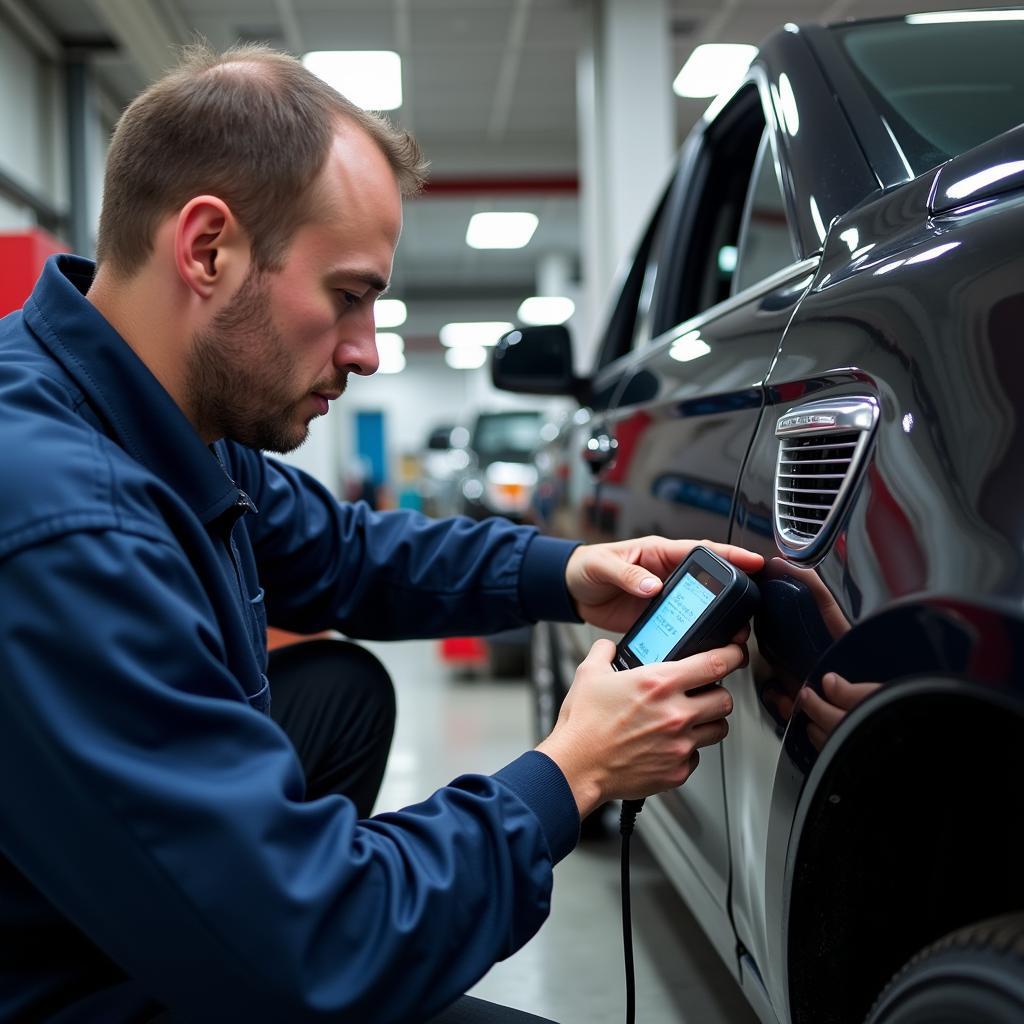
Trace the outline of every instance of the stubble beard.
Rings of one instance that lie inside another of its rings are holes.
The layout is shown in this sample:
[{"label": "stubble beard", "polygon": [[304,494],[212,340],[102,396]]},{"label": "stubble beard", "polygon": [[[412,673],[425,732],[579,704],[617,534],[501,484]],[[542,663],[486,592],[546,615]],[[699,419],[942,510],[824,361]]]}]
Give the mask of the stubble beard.
[{"label": "stubble beard", "polygon": [[[207,329],[195,334],[186,369],[185,394],[192,420],[203,437],[226,437],[257,450],[285,453],[298,448],[309,436],[309,421],[298,408],[316,386],[294,397],[299,390],[284,339],[274,327],[264,275],[252,269],[226,307],[217,314]],[[346,379],[325,385],[324,390],[344,390]]]}]

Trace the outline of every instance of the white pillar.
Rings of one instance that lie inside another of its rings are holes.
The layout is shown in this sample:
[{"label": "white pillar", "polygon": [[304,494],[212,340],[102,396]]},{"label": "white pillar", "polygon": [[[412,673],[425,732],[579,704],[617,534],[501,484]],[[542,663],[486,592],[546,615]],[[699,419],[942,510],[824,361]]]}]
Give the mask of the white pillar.
[{"label": "white pillar", "polygon": [[668,176],[674,155],[671,47],[668,0],[592,0],[590,25],[585,25],[577,67],[578,123],[580,146],[580,208],[582,239],[583,305],[578,322],[588,334],[577,333],[577,350],[585,367],[593,352],[582,350],[594,345],[617,269],[630,254]]},{"label": "white pillar", "polygon": [[536,295],[543,296],[570,296],[573,290],[571,279],[572,261],[570,255],[564,252],[549,252],[540,257],[537,263],[536,278]]}]

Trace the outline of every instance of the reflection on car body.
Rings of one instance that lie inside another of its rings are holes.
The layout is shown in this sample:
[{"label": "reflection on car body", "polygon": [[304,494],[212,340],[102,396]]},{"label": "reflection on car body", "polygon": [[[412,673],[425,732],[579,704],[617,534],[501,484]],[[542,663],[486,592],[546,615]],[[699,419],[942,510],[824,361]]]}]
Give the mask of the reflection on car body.
[{"label": "reflection on car body", "polygon": [[[954,992],[959,956],[992,955],[988,985],[1019,978],[1020,964],[991,952],[1024,937],[1019,825],[1024,809],[1024,494],[1019,486],[1024,457],[1024,124],[1024,21],[1017,10],[786,29],[769,38],[736,93],[717,102],[683,145],[678,167],[637,249],[586,379],[573,378],[565,328],[525,329],[494,351],[494,380],[514,391],[572,395],[581,405],[539,454],[537,518],[548,532],[605,541],[649,532],[738,543],[767,557],[749,665],[728,680],[735,704],[730,733],[683,788],[647,801],[642,834],[765,1022],[897,1022],[911,987],[923,1002],[922,1019],[1002,1021]],[[535,645],[539,726],[549,728],[561,696],[596,632],[584,626],[541,627]],[[836,408],[871,410],[869,419],[844,422]],[[947,947],[925,948],[955,932]]]}]

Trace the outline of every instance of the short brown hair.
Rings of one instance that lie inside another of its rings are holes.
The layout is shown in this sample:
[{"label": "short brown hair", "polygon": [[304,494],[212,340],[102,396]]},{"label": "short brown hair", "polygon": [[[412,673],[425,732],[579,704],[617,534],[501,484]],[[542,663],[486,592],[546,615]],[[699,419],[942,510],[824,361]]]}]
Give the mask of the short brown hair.
[{"label": "short brown hair", "polygon": [[126,109],[117,123],[108,153],[96,259],[124,278],[132,275],[149,258],[158,221],[200,194],[216,195],[227,203],[250,239],[254,264],[258,270],[278,270],[294,231],[311,216],[310,187],[325,162],[339,120],[362,128],[387,156],[403,195],[413,195],[423,187],[427,166],[413,137],[380,116],[360,109],[306,69],[297,59],[261,45],[242,45],[219,54],[201,42],[185,48],[178,66],[139,95]]}]

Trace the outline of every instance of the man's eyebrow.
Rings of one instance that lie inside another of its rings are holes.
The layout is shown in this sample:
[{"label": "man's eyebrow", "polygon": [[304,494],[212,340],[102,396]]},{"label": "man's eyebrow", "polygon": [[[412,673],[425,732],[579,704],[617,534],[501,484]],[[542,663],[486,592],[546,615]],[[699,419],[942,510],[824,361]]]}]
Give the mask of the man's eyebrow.
[{"label": "man's eyebrow", "polygon": [[390,283],[374,271],[348,268],[339,268],[327,274],[329,281],[341,278],[360,280],[378,292],[378,296],[386,293]]}]

